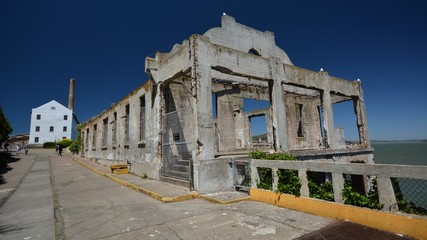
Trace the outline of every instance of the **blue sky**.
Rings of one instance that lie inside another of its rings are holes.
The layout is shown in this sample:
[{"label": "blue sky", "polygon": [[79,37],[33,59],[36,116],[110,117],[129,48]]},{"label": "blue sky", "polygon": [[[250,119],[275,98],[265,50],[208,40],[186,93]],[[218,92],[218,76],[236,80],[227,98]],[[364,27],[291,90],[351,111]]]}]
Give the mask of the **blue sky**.
[{"label": "blue sky", "polygon": [[[168,52],[175,43],[180,43],[192,34],[202,34],[211,28],[220,26],[220,18],[223,12],[235,17],[236,21],[260,30],[274,31],[277,45],[285,50],[295,65],[317,71],[322,67],[331,75],[350,80],[361,79],[363,84],[371,139],[427,139],[427,25],[426,2],[421,0],[399,1],[303,1],[239,1],[136,1],[76,0],[72,1],[48,0],[41,1],[19,0],[1,0],[0,5],[0,74],[1,90],[0,103],[16,134],[29,132],[31,110],[51,100],[56,100],[66,106],[68,98],[69,78],[76,78],[75,113],[82,122],[104,110],[125,96],[147,79],[144,69],[144,59],[158,51]],[[336,127],[354,126],[354,116],[337,111],[335,117]],[[346,131],[347,139],[355,138],[353,131]]]}]

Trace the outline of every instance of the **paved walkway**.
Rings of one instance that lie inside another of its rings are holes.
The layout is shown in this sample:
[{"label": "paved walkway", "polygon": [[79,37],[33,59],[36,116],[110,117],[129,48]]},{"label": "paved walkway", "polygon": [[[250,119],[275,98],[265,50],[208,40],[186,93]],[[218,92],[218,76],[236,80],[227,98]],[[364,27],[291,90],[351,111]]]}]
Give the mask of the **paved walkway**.
[{"label": "paved walkway", "polygon": [[[162,182],[141,178],[132,174],[118,175],[111,174],[109,168],[80,157],[71,155],[59,157],[54,154],[53,150],[33,150],[29,156],[22,157],[20,161],[27,161],[18,165],[25,169],[31,169],[27,172],[16,167],[8,173],[5,182],[13,185],[8,179],[13,179],[10,174],[15,171],[24,181],[14,181],[20,186],[0,209],[0,239],[180,239],[304,239],[308,240],[321,239],[409,239],[397,235],[350,223],[338,221],[252,201],[243,201],[248,196],[243,193],[220,193],[201,196],[184,188]],[[0,192],[4,185],[0,183]]]},{"label": "paved walkway", "polygon": [[[35,156],[35,161],[30,170],[16,190],[3,206],[0,210],[0,235],[2,239],[55,239],[55,229],[53,207],[53,202],[50,179],[49,156],[43,155]],[[31,159],[27,158],[21,161],[31,162]]]}]

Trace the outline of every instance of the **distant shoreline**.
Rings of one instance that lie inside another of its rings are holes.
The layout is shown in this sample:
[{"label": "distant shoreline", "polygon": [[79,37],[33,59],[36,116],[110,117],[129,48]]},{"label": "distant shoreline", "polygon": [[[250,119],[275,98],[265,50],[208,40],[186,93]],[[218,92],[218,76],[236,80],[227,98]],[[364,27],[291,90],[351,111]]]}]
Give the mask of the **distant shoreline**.
[{"label": "distant shoreline", "polygon": [[427,143],[427,139],[422,139],[420,140],[371,140],[371,144],[375,144],[390,143]]}]

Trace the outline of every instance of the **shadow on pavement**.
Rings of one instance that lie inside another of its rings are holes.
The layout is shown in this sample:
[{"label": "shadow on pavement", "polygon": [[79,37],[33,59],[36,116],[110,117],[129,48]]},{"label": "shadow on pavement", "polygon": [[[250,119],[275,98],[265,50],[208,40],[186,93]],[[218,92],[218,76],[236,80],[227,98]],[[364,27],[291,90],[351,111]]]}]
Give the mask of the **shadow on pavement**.
[{"label": "shadow on pavement", "polygon": [[11,163],[19,161],[21,158],[14,156],[9,152],[0,152],[0,185],[5,183],[5,181],[3,175],[5,173],[6,173],[14,168],[9,166],[9,163]]},{"label": "shadow on pavement", "polygon": [[0,234],[3,234],[11,232],[23,230],[21,229],[24,229],[15,225],[0,225]]},{"label": "shadow on pavement", "polygon": [[370,240],[410,240],[414,239],[406,236],[401,236],[393,233],[387,232],[372,228],[349,222],[340,221],[336,223],[319,230],[297,238],[297,240],[339,240],[343,239],[350,240],[357,240],[361,239]]}]

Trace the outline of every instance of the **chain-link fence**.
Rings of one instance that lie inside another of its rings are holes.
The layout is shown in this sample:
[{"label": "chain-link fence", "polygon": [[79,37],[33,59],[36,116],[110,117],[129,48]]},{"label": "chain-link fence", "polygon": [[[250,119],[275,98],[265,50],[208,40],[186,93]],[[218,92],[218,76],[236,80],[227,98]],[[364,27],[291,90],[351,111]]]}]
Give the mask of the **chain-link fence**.
[{"label": "chain-link fence", "polygon": [[427,180],[423,179],[399,178],[391,178],[392,181],[399,210],[404,212],[422,215],[427,215]]}]

